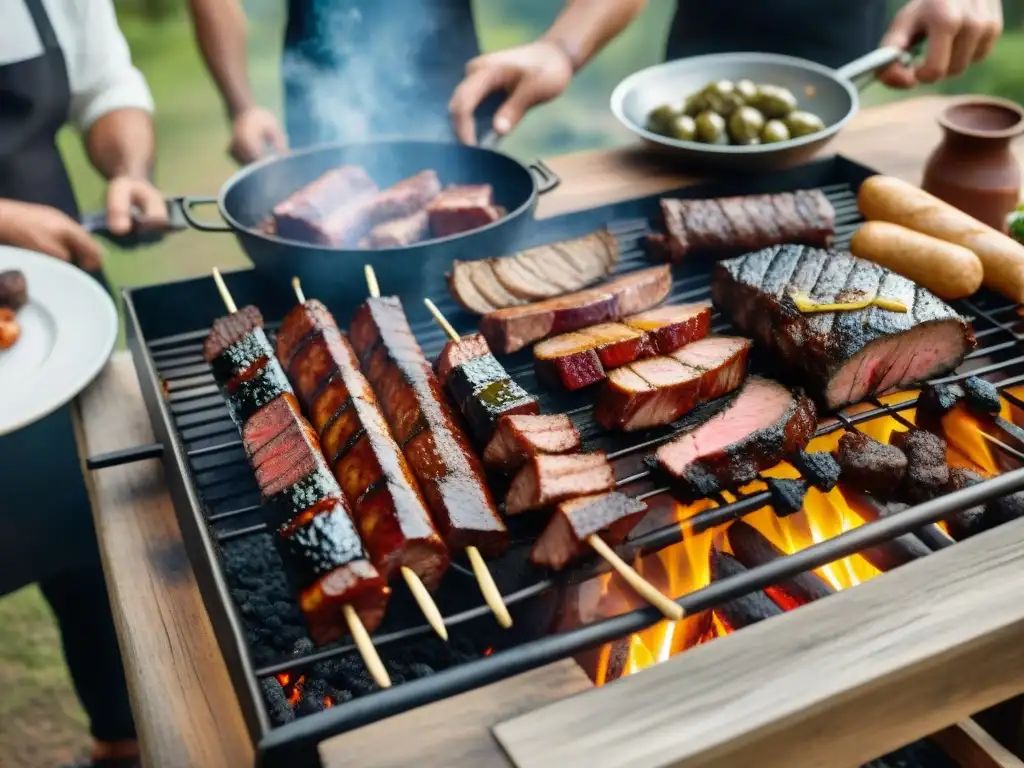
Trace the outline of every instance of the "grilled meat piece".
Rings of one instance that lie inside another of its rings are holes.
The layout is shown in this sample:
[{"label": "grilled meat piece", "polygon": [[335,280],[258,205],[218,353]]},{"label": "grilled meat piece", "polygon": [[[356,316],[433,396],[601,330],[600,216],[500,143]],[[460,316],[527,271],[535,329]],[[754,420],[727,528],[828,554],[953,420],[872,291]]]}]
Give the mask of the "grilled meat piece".
[{"label": "grilled meat piece", "polygon": [[504,470],[515,470],[530,458],[543,454],[563,454],[577,451],[581,443],[579,433],[567,415],[558,414],[554,415],[507,415],[499,418],[494,434],[484,450],[482,458],[486,466]]},{"label": "grilled meat piece", "polygon": [[536,303],[499,310],[485,315],[481,321],[480,329],[492,349],[502,354],[511,353],[551,335],[584,328],[606,320],[613,320],[648,309],[662,301],[672,288],[671,272],[667,266],[641,270],[620,277],[600,287]]},{"label": "grilled meat piece", "polygon": [[800,393],[793,393],[776,382],[756,376],[750,377],[733,402],[722,411],[694,430],[660,447],[656,453],[656,466],[672,480],[684,498],[703,497],[709,482],[722,489],[732,489],[754,480],[760,471],[805,448],[816,428],[816,414],[812,402]]},{"label": "grilled meat piece", "polygon": [[258,362],[243,373],[229,381],[224,387],[229,413],[238,427],[243,427],[259,410],[279,397],[284,396],[293,397],[286,375],[275,357]]},{"label": "grilled meat piece", "polygon": [[[730,525],[727,531],[728,542],[735,557],[747,568],[754,568],[786,555],[751,525],[739,520]],[[833,594],[835,590],[816,573],[810,571],[798,575],[765,589],[766,594],[784,610],[789,610]]]},{"label": "grilled meat piece", "polygon": [[252,369],[263,368],[274,354],[274,350],[262,328],[256,327],[208,361],[211,367],[215,380],[219,383],[224,384],[233,379],[240,377]]},{"label": "grilled meat piece", "polygon": [[895,446],[882,443],[860,432],[847,432],[838,440],[837,459],[841,469],[841,480],[856,489],[873,495],[881,499],[889,498],[900,488],[906,475],[908,462],[905,453]]},{"label": "grilled meat piece", "polygon": [[481,261],[464,262],[455,261],[448,277],[449,291],[458,303],[471,312],[487,314],[496,310],[577,291],[608,275],[618,261],[619,249],[614,236],[602,229],[580,238],[536,247],[509,256]]},{"label": "grilled meat piece", "polygon": [[234,313],[215,320],[210,333],[204,341],[203,352],[205,361],[210,363],[255,330],[263,328],[264,323],[262,315],[257,307],[250,305],[243,307]]},{"label": "grilled meat piece", "polygon": [[546,527],[534,545],[530,557],[532,563],[538,566],[561,570],[572,561],[578,559],[588,551],[587,540],[592,535],[598,535],[611,546],[618,546],[643,517],[647,509],[645,504],[617,491],[570,499],[557,505]]},{"label": "grilled meat piece", "polygon": [[802,190],[790,193],[696,200],[662,199],[660,203],[667,236],[657,242],[658,247],[666,251],[667,259],[679,264],[690,252],[712,253],[752,251],[774,245],[794,243],[823,247],[830,245],[834,233],[835,215],[832,205],[820,190]]},{"label": "grilled meat piece", "polygon": [[395,219],[403,219],[421,211],[425,211],[429,203],[441,193],[441,186],[437,174],[434,170],[427,169],[401,181],[382,191],[376,196],[372,208],[371,216],[374,226]]},{"label": "grilled meat piece", "polygon": [[430,229],[434,237],[444,237],[479,228],[496,221],[504,215],[504,209],[494,203],[492,185],[454,185],[444,188],[430,202],[427,207]]},{"label": "grilled meat piece", "polygon": [[594,419],[604,428],[631,431],[672,423],[697,405],[727,394],[739,387],[746,375],[747,358],[751,344],[744,338],[711,336],[693,343],[668,356],[651,357],[611,371],[599,397]]},{"label": "grilled meat piece", "polygon": [[435,362],[434,369],[441,383],[446,385],[451,372],[458,366],[471,360],[491,354],[486,341],[481,334],[471,334],[447,342]]},{"label": "grilled meat piece", "polygon": [[360,246],[372,249],[398,248],[408,246],[421,241],[428,234],[428,215],[426,210],[419,210],[405,217],[393,219],[377,225],[369,232],[364,241],[360,241]]},{"label": "grilled meat piece", "polygon": [[570,498],[614,490],[615,483],[614,469],[603,452],[582,454],[556,455],[542,455],[531,457],[514,477],[506,499],[505,512],[510,516],[547,507]]},{"label": "grilled meat piece", "polygon": [[[976,343],[968,322],[932,294],[895,273],[841,251],[831,251],[795,246],[772,247],[719,263],[712,278],[712,294],[716,304],[726,310],[737,327],[765,347],[794,376],[807,383],[811,392],[825,409],[832,410],[868,397],[898,390],[954,370]],[[902,302],[909,309],[904,314],[872,306],[859,310],[802,314],[789,297],[793,291],[809,294],[812,301],[829,303],[881,297]]]},{"label": "grilled meat piece", "polygon": [[497,419],[504,415],[523,414],[538,414],[539,402],[511,378],[494,356],[489,353],[482,357],[475,358],[457,366],[448,378],[448,390],[459,409],[465,417],[473,437],[479,445],[485,445],[493,434]]},{"label": "grilled meat piece", "polygon": [[632,328],[647,333],[657,352],[663,355],[668,355],[686,345],[704,338],[710,333],[711,319],[711,306],[706,303],[693,303],[689,304],[663,306],[625,317],[622,322]]},{"label": "grilled meat piece", "polygon": [[27,282],[23,273],[17,269],[0,271],[0,308],[6,307],[17,311],[28,302]]},{"label": "grilled meat piece", "polygon": [[622,366],[635,360],[656,354],[654,344],[646,332],[640,331],[621,323],[609,322],[554,337],[538,343],[534,348],[534,365],[539,378],[552,386],[560,385],[573,391],[605,378],[605,370]]},{"label": "grilled meat piece", "polygon": [[340,245],[347,239],[355,240],[372,226],[368,214],[379,189],[361,166],[346,165],[327,172],[273,208],[273,224],[276,235],[282,238],[325,245]]},{"label": "grilled meat piece", "polygon": [[[243,445],[256,476],[257,483],[264,495],[273,496],[303,479],[326,465],[320,452],[317,436],[311,425],[297,413],[289,399],[278,397],[261,409],[258,418],[253,418],[255,430],[251,435],[246,424],[243,428]],[[280,429],[269,440],[265,439],[270,429]]]},{"label": "grilled meat piece", "polygon": [[421,487],[438,529],[450,549],[461,549],[474,544],[486,555],[498,554],[508,546],[508,534],[484,480],[482,467],[450,408],[438,380],[424,356],[410,328],[400,301],[394,297],[370,298],[357,310],[350,327],[350,339],[396,439]]},{"label": "grilled meat piece", "polygon": [[922,429],[914,429],[907,431],[893,432],[890,441],[892,446],[902,451],[906,457],[907,463],[901,494],[907,500],[913,503],[920,503],[936,496],[949,481],[949,469],[946,456],[946,443],[942,438]]}]

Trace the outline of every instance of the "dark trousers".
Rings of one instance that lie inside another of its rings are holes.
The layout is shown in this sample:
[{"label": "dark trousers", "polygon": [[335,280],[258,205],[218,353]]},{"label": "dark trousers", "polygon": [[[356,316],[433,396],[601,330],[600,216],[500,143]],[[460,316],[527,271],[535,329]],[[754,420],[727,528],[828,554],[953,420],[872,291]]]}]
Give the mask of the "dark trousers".
[{"label": "dark trousers", "polygon": [[32,583],[38,583],[59,624],[64,654],[78,697],[89,718],[93,737],[108,742],[136,738],[122,664],[99,556],[98,547],[73,436],[69,409],[65,407],[39,422],[0,439],[0,596]]}]

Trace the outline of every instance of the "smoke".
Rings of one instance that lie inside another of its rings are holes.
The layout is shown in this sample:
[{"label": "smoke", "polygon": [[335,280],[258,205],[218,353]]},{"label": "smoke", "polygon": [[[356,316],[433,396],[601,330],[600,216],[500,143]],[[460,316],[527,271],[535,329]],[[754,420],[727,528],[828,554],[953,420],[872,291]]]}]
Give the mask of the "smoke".
[{"label": "smoke", "polygon": [[[289,135],[294,146],[341,140],[355,142],[386,136],[450,140],[452,136],[446,107],[452,91],[461,77],[465,61],[475,53],[476,41],[470,25],[471,40],[458,40],[464,29],[452,29],[452,21],[442,12],[426,10],[431,4],[406,2],[398,15],[391,4],[365,4],[363,10],[337,1],[309,5],[319,6],[310,22],[315,32],[292,50],[286,50],[283,65]],[[376,9],[389,6],[390,14]]]}]

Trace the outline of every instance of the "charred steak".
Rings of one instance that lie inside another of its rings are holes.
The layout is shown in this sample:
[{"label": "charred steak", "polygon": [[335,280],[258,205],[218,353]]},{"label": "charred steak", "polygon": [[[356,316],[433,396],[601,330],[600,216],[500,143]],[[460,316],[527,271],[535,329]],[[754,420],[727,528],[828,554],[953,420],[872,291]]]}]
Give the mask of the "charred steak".
[{"label": "charred steak", "polygon": [[0,273],[0,306],[16,310],[20,309],[28,301],[27,284],[24,274],[18,270],[7,270]]},{"label": "charred steak", "polygon": [[[842,251],[787,245],[768,248],[718,263],[712,279],[712,295],[716,304],[725,310],[738,328],[754,338],[802,382],[825,409],[833,410],[869,397],[895,391],[954,370],[977,343],[967,321],[934,295],[895,273]],[[790,296],[791,292],[807,293],[814,302],[831,303],[861,300],[878,296],[902,302],[908,309],[904,314],[871,306],[859,310],[805,314],[798,311]]]}]

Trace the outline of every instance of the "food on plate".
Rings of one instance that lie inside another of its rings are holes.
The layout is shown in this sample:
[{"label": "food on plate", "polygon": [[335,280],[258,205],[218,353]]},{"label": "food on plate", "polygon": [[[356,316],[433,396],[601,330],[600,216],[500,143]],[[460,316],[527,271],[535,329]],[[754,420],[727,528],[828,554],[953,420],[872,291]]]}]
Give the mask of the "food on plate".
[{"label": "food on plate", "polygon": [[841,480],[856,489],[884,499],[893,495],[901,486],[905,477],[908,463],[906,455],[896,446],[885,444],[859,432],[846,432],[839,440],[836,453],[836,457],[841,469]]},{"label": "food on plate", "polygon": [[711,320],[711,305],[705,302],[662,306],[625,317],[622,322],[629,327],[648,333],[658,353],[664,355],[669,354],[686,345],[704,338],[710,332]]},{"label": "food on plate", "polygon": [[601,286],[522,306],[512,307],[488,313],[481,319],[480,330],[492,349],[504,355],[515,352],[534,342],[554,334],[576,330],[605,321],[614,320],[646,310],[660,303],[671,292],[672,276],[668,265],[640,270],[621,276]]},{"label": "food on plate", "polygon": [[680,418],[698,405],[726,394],[739,387],[746,375],[747,357],[752,343],[747,338],[711,336],[686,346],[670,355],[648,358],[608,372],[608,378],[598,395],[595,419],[602,427],[612,430],[632,431],[668,424]]},{"label": "food on plate", "polygon": [[498,554],[508,547],[509,536],[484,479],[483,468],[444,393],[442,386],[415,339],[400,301],[397,297],[370,298],[357,309],[350,326],[349,337],[364,373],[372,386],[396,441],[401,447],[426,499],[436,526],[450,550],[461,550],[472,545],[488,556]]},{"label": "food on plate", "polygon": [[[715,303],[729,315],[737,328],[755,339],[807,388],[825,409],[832,410],[868,397],[895,391],[954,370],[977,343],[968,322],[927,290],[878,265],[859,259],[844,251],[785,245],[765,249],[718,263],[713,274],[711,290]],[[873,306],[848,312],[800,313],[790,298],[791,292],[808,293],[813,300],[827,303],[878,296],[901,302],[909,311],[896,313]]]},{"label": "food on plate", "polygon": [[429,202],[426,208],[429,220],[429,227],[433,237],[443,237],[483,227],[500,219],[506,214],[505,209],[495,204],[492,185],[482,184],[480,185],[453,185],[445,188]]},{"label": "food on plate", "polygon": [[545,454],[563,454],[577,451],[581,445],[580,434],[566,414],[548,415],[506,415],[499,419],[493,436],[485,448],[482,457],[486,466],[507,471],[516,469],[530,458]]},{"label": "food on plate", "polygon": [[1019,303],[1024,302],[1024,245],[913,185],[896,178],[884,176],[874,176],[862,182],[858,195],[858,207],[866,219],[890,222],[966,248],[975,253],[982,263],[984,274],[983,285]]},{"label": "food on plate", "polygon": [[14,345],[20,337],[21,330],[16,318],[14,310],[6,307],[0,307],[0,350],[4,350],[8,349]]},{"label": "food on plate", "polygon": [[603,452],[560,455],[540,455],[532,457],[525,463],[512,480],[505,503],[505,514],[514,515],[545,508],[574,497],[611,491],[615,485],[615,470]]},{"label": "food on plate", "polygon": [[277,353],[320,440],[323,453],[349,503],[362,540],[374,566],[389,582],[403,566],[413,571],[430,590],[436,587],[449,565],[448,551],[435,527],[404,455],[392,436],[370,384],[361,371],[354,350],[339,329],[333,316],[321,302],[312,299],[296,306],[285,316],[277,335]]},{"label": "food on plate", "polygon": [[708,144],[728,144],[727,125],[726,119],[718,113],[709,110],[699,113],[695,119],[695,137],[700,142]]},{"label": "food on plate", "polygon": [[605,277],[614,269],[619,257],[618,241],[606,230],[602,229],[580,238],[536,247],[508,256],[479,261],[464,262],[456,260],[448,277],[449,290],[454,299],[467,310],[482,315],[500,309],[579,290]]},{"label": "food on plate", "polygon": [[540,380],[553,387],[561,386],[572,391],[582,388],[603,379],[607,369],[615,368],[641,358],[656,355],[656,350],[648,334],[618,322],[608,322],[595,325],[581,330],[559,335],[540,342],[533,347],[534,367]]},{"label": "food on plate", "polygon": [[28,302],[27,282],[23,273],[17,269],[0,271],[0,307],[7,308],[17,311]]},{"label": "food on plate", "polygon": [[561,570],[572,561],[581,557],[589,550],[587,539],[593,535],[598,535],[611,546],[618,546],[643,517],[647,509],[645,504],[619,492],[596,494],[563,501],[556,506],[546,527],[535,543],[530,555],[531,562],[538,566]]},{"label": "food on plate", "polygon": [[767,144],[789,140],[791,136],[789,129],[784,121],[777,119],[771,119],[766,122],[761,132],[761,142]]},{"label": "food on plate", "polygon": [[962,298],[973,294],[981,287],[984,273],[981,261],[972,251],[962,246],[923,234],[899,225],[881,221],[869,221],[862,225],[852,237],[850,249],[854,255],[880,265],[914,281],[940,298],[947,300]]},{"label": "food on plate", "polygon": [[801,190],[791,193],[729,197],[702,200],[662,199],[660,203],[666,234],[648,236],[648,244],[665,259],[678,264],[691,253],[738,253],[786,243],[825,246],[830,244],[834,235],[835,212],[827,197],[819,190]]},{"label": "food on plate", "polygon": [[374,227],[364,239],[360,241],[360,248],[378,249],[402,247],[421,241],[426,235],[429,228],[429,217],[427,211],[423,209],[415,212],[406,217],[393,219],[385,222]]},{"label": "food on plate", "polygon": [[775,381],[752,375],[747,381],[734,400],[721,412],[693,430],[658,448],[654,460],[656,467],[671,479],[677,492],[686,498],[703,498],[722,489],[733,489],[754,480],[760,471],[805,448],[816,430],[816,413],[813,403],[799,392],[792,392]]},{"label": "food on plate", "polygon": [[945,441],[931,432],[921,429],[911,429],[907,431],[893,432],[890,439],[892,446],[903,452],[907,462],[901,495],[902,499],[912,503],[924,502],[940,494],[949,480],[949,471]]},{"label": "food on plate", "polygon": [[825,126],[821,118],[814,114],[806,111],[796,110],[785,117],[784,123],[792,138],[796,138],[816,133],[825,129]]},{"label": "food on plate", "polygon": [[247,307],[216,321],[204,344],[204,353],[239,425],[243,446],[260,488],[267,521],[289,576],[299,596],[299,606],[308,623],[312,639],[319,644],[329,643],[346,633],[342,607],[350,604],[370,632],[380,624],[391,590],[370,561],[350,517],[350,509],[321,452],[315,432],[301,414],[296,397],[286,379],[275,378],[259,391],[245,387],[269,367],[281,368],[262,332],[262,318],[256,307]]}]

